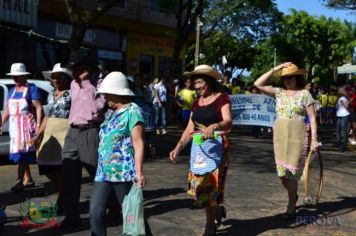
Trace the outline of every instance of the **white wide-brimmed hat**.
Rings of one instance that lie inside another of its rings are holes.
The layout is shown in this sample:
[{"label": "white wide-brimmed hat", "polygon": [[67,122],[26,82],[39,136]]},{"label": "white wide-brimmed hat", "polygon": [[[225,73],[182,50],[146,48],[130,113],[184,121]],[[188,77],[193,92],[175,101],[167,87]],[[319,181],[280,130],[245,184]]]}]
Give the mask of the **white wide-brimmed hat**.
[{"label": "white wide-brimmed hat", "polygon": [[51,75],[51,74],[56,73],[63,73],[67,75],[71,78],[73,78],[72,71],[70,69],[63,67],[62,67],[61,63],[57,63],[53,66],[53,70],[46,71],[42,71],[42,75],[44,76],[46,80],[49,80]]},{"label": "white wide-brimmed hat", "polygon": [[222,74],[215,70],[210,66],[208,65],[203,65],[196,66],[194,70],[190,72],[184,72],[184,75],[189,77],[197,75],[204,75],[208,76],[217,80],[221,80],[222,78]]},{"label": "white wide-brimmed hat", "polygon": [[110,73],[105,77],[105,78],[101,84],[100,87],[97,92],[99,94],[112,94],[122,96],[134,96],[134,94],[129,87],[129,85],[128,81],[126,77],[122,72],[115,71]]},{"label": "white wide-brimmed hat", "polygon": [[10,73],[8,73],[5,75],[11,76],[15,76],[30,75],[30,74],[31,73],[27,72],[26,67],[24,63],[13,63],[11,66]]}]

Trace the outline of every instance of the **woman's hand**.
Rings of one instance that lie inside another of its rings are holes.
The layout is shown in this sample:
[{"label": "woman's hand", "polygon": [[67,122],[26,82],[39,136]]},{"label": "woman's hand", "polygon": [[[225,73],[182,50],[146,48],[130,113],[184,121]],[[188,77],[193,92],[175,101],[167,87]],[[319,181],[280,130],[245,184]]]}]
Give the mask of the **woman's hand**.
[{"label": "woman's hand", "polygon": [[319,149],[319,145],[320,146],[318,141],[316,140],[312,140],[311,143],[311,150],[316,151]]},{"label": "woman's hand", "polygon": [[291,62],[286,62],[284,63],[283,63],[273,68],[273,71],[278,71],[282,69],[291,65],[293,63]]},{"label": "woman's hand", "polygon": [[143,175],[142,176],[142,172],[141,174],[137,174],[135,177],[135,180],[138,187],[143,188],[145,184],[145,179]]},{"label": "woman's hand", "polygon": [[176,161],[180,152],[180,147],[178,146],[172,150],[169,154],[169,157],[172,163],[176,163]]},{"label": "woman's hand", "polygon": [[216,128],[216,124],[213,124],[205,128],[201,128],[200,130],[202,131],[202,136],[204,140],[214,138],[214,131]]}]

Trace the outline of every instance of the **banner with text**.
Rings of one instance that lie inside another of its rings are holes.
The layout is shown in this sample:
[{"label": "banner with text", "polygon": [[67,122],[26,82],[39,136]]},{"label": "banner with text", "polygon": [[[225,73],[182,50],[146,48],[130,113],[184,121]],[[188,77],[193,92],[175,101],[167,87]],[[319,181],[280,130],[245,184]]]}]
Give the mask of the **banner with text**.
[{"label": "banner with text", "polygon": [[234,95],[230,96],[231,102],[231,107],[233,119],[233,124],[238,125],[252,125],[272,127],[276,118],[275,107],[276,102],[274,98],[265,95],[259,94],[251,94],[247,95]]}]

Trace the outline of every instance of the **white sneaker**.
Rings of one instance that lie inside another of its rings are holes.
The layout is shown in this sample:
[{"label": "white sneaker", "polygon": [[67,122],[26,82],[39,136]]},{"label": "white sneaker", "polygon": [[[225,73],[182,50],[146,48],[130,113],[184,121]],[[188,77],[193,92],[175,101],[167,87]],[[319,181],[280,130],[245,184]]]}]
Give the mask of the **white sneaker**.
[{"label": "white sneaker", "polygon": [[158,128],[156,131],[157,136],[158,135],[160,135],[160,130]]},{"label": "white sneaker", "polygon": [[166,135],[168,132],[167,133],[166,129],[162,129],[162,135]]}]

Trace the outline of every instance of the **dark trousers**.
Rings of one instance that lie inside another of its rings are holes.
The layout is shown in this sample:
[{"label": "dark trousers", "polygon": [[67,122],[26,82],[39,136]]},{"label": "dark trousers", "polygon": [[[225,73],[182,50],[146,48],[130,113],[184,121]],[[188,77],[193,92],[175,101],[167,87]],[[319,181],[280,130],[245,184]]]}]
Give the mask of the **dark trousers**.
[{"label": "dark trousers", "polygon": [[[337,144],[342,146],[340,147],[342,148],[346,148],[348,143],[348,128],[349,116],[346,116],[342,117],[337,117],[336,130],[336,134]],[[343,141],[341,144],[341,133],[343,137]]]},{"label": "dark trousers", "polygon": [[63,163],[62,169],[63,181],[64,211],[66,219],[72,221],[80,221],[79,205],[80,199],[80,194],[82,171],[82,166],[86,169],[93,181],[95,175],[97,166],[99,138],[98,136],[99,128],[82,129],[74,128],[70,128],[66,136],[62,153]]},{"label": "dark trousers", "polygon": [[90,205],[90,214],[91,236],[106,236],[105,215],[106,210],[109,196],[113,189],[120,206],[122,205],[124,198],[129,192],[132,186],[132,182],[122,182],[118,183],[106,182],[95,182],[92,191]]}]

